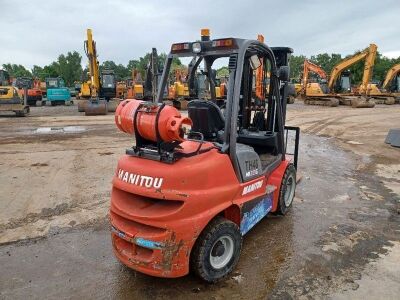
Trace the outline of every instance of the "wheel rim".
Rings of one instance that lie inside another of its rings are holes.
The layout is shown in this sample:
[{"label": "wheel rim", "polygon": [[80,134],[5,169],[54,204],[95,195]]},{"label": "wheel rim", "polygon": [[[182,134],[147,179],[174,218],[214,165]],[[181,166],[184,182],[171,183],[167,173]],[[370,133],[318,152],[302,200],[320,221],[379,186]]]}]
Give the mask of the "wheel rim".
[{"label": "wheel rim", "polygon": [[210,262],[211,266],[215,269],[220,269],[224,267],[229,263],[233,256],[234,250],[234,243],[233,239],[229,236],[228,235],[224,235],[214,242],[210,252]]},{"label": "wheel rim", "polygon": [[295,181],[293,175],[290,175],[287,180],[285,194],[284,193],[284,198],[285,206],[288,207],[290,206],[292,202],[294,197],[295,185]]}]

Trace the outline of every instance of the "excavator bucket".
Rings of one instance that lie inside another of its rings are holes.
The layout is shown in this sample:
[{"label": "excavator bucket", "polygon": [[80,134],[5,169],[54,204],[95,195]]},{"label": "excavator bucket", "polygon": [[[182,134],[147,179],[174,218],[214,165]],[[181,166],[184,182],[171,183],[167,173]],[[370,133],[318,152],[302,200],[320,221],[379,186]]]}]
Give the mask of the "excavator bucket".
[{"label": "excavator bucket", "polygon": [[386,144],[389,144],[394,147],[400,147],[400,129],[390,129],[386,138],[385,141]]},{"label": "excavator bucket", "polygon": [[87,106],[88,100],[86,99],[82,100],[82,99],[78,100],[77,99],[78,112],[85,112],[85,107]]},{"label": "excavator bucket", "polygon": [[114,99],[109,100],[107,104],[108,110],[108,112],[115,112],[120,102],[120,99],[118,99],[114,98]]},{"label": "excavator bucket", "polygon": [[85,108],[84,108],[86,117],[87,116],[100,115],[106,115],[108,111],[108,107],[107,102],[106,100],[101,100],[97,99],[95,100],[91,100],[87,101],[87,104]]},{"label": "excavator bucket", "polygon": [[359,97],[353,97],[355,98],[351,100],[351,106],[354,108],[372,108],[375,106],[375,102],[370,98],[366,98],[366,97],[361,96]]}]

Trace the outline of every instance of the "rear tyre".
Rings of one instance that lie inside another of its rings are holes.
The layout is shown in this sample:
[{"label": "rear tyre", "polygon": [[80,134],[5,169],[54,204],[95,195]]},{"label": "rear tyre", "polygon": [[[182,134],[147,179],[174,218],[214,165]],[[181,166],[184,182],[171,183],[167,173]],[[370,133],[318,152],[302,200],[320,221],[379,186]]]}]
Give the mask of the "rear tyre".
[{"label": "rear tyre", "polygon": [[278,206],[277,214],[285,215],[287,213],[291,206],[295,195],[296,183],[296,171],[295,167],[291,164],[289,164],[285,171],[282,181],[280,190]]},{"label": "rear tyre", "polygon": [[217,217],[209,223],[198,238],[191,253],[190,264],[192,271],[203,280],[211,283],[219,281],[230,273],[237,265],[240,255],[242,243],[242,237],[238,226],[234,223],[221,217]]}]

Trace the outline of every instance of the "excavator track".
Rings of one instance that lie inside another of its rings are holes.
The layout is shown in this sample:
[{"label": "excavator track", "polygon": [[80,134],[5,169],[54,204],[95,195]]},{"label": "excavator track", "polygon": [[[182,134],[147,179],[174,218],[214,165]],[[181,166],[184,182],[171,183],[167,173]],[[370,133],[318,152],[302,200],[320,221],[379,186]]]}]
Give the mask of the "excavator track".
[{"label": "excavator track", "polygon": [[373,96],[373,101],[374,99],[375,104],[379,104],[392,105],[396,103],[395,98],[396,97],[389,97],[391,96],[385,97],[377,97]]},{"label": "excavator track", "polygon": [[351,106],[354,108],[372,108],[375,106],[375,102],[371,99],[373,98],[368,98],[360,96],[344,96],[346,97],[341,97],[339,101],[341,105],[344,105]]},{"label": "excavator track", "polygon": [[366,100],[361,97],[352,101],[352,107],[355,108],[373,108],[375,106],[375,102],[372,100]]},{"label": "excavator track", "polygon": [[309,105],[327,106],[330,107],[336,107],[339,105],[339,101],[337,98],[329,97],[308,97],[304,99],[304,104]]}]

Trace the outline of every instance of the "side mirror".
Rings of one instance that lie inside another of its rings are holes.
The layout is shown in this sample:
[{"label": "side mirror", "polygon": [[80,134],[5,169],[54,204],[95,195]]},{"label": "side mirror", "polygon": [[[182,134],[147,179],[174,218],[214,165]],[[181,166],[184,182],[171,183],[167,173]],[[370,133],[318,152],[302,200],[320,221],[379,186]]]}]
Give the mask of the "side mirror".
[{"label": "side mirror", "polygon": [[279,69],[278,74],[278,78],[282,81],[284,82],[288,82],[290,78],[290,70],[289,66],[281,66]]}]

